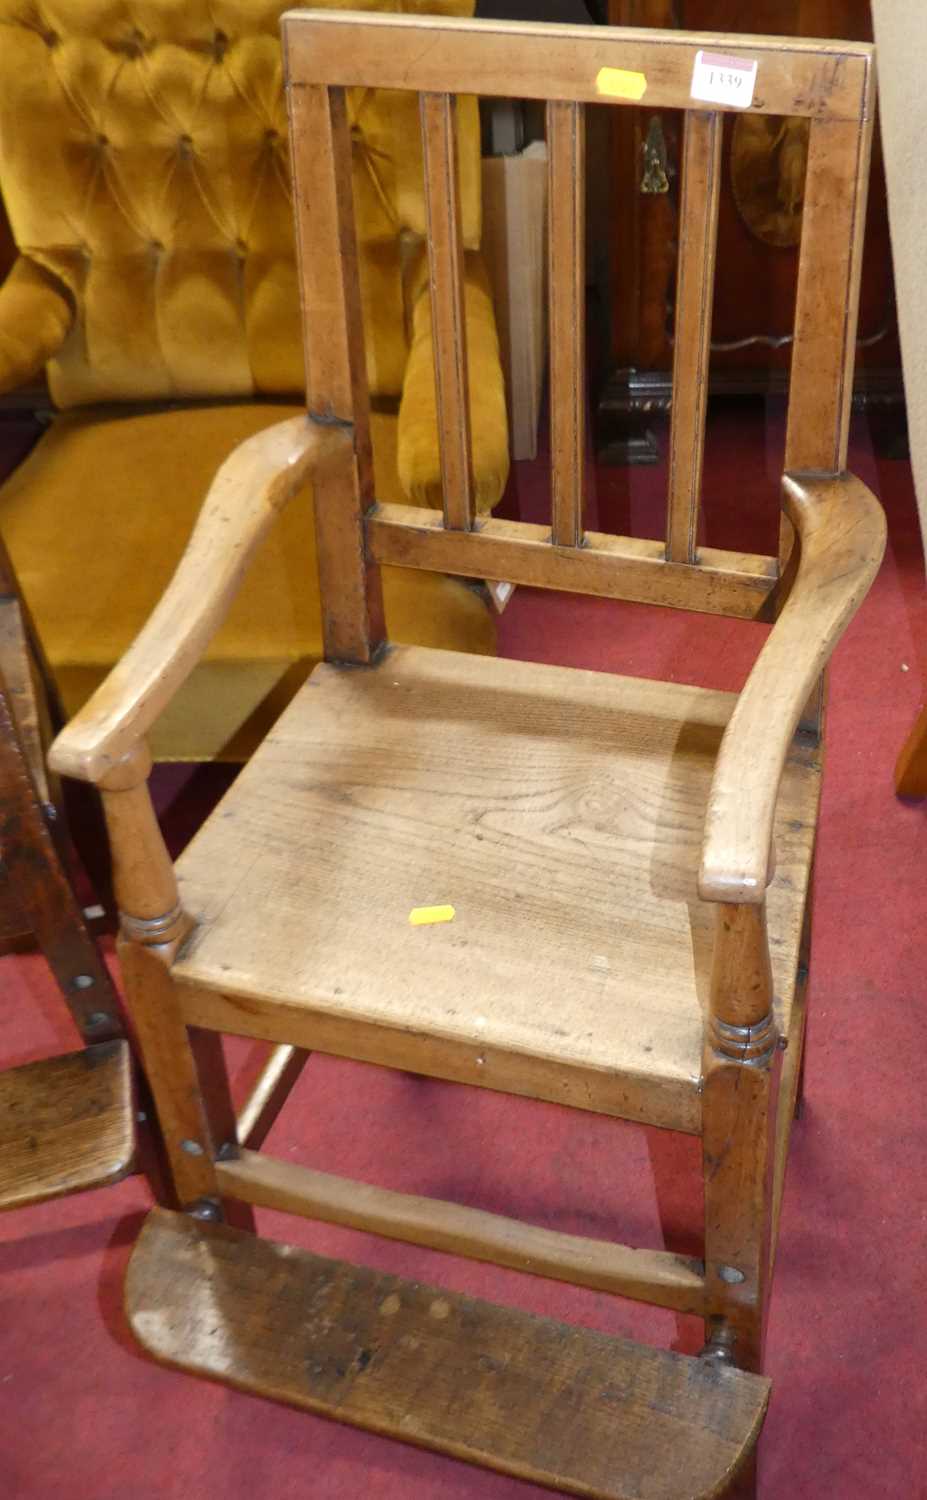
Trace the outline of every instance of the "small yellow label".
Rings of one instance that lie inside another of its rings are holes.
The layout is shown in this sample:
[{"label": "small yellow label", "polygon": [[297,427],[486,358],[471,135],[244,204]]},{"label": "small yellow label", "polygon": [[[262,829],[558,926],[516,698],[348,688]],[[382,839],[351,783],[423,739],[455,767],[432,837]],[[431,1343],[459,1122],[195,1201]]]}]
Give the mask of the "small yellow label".
[{"label": "small yellow label", "polygon": [[642,72],[606,67],[602,67],[598,73],[596,79],[596,87],[599,94],[609,97],[639,101],[643,96],[647,87],[646,77]]},{"label": "small yellow label", "polygon": [[455,918],[455,909],[452,905],[420,906],[412,909],[409,915],[409,923],[414,926],[435,924],[449,922]]}]

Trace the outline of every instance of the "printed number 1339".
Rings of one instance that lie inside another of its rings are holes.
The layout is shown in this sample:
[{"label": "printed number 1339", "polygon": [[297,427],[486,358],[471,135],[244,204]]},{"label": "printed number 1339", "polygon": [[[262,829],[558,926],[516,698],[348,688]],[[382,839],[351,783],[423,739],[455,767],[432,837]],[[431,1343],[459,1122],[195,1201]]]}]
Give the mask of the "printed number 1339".
[{"label": "printed number 1339", "polygon": [[696,53],[691,86],[691,96],[695,99],[747,109],[752,102],[757,72],[757,61],[715,54],[701,50]]}]

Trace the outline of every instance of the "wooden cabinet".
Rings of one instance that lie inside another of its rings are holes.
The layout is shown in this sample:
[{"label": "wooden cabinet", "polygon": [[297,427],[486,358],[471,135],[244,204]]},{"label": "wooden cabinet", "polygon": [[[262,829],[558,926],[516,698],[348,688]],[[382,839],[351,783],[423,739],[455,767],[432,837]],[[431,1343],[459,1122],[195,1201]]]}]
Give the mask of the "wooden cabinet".
[{"label": "wooden cabinet", "polygon": [[[681,121],[677,113],[643,107],[611,111],[609,149],[613,186],[608,212],[607,300],[610,324],[608,371],[598,403],[600,451],[619,460],[646,461],[656,456],[647,418],[670,405]],[[711,389],[714,394],[782,389],[788,377],[797,269],[807,131],[801,120],[732,114],[726,118],[712,337]],[[611,24],[738,32],[871,39],[869,0],[608,0]],[[881,145],[876,131],[861,295],[856,383],[857,400],[899,406],[903,398]]]}]

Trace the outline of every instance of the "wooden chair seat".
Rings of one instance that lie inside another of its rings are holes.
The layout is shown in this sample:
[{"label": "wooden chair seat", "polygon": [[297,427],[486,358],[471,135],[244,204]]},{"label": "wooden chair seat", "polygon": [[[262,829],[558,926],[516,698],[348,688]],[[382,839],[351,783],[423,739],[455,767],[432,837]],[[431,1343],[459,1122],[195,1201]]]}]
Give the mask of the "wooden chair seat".
[{"label": "wooden chair seat", "polygon": [[754,1444],[767,1405],[770,1381],[719,1363],[662,1351],[273,1243],[221,1225],[199,1224],[184,1216],[157,1209],[147,1220],[130,1265],[125,1298],[133,1331],[156,1359],[359,1426],[497,1467],[524,1478],[604,1500],[700,1500],[722,1494]]},{"label": "wooden chair seat", "polygon": [[[713,937],[713,909],[696,898],[696,878],[715,751],[737,696],[684,686],[412,647],[394,647],[374,670],[320,665],[178,864],[183,904],[198,926],[175,966],[188,1020],[398,1066],[696,1132],[701,1128],[699,1081]],[[788,1035],[818,796],[819,768],[815,754],[796,745],[790,754],[777,809],[777,873],[769,892],[769,923],[779,1026]],[[413,907],[453,904],[455,919],[432,927],[409,924]]]},{"label": "wooden chair seat", "polygon": [[0,1073],[0,1210],[11,1209],[119,1180],[131,1170],[134,1160],[135,1140],[130,1051],[122,1039],[91,1045],[80,1051],[27,1064]]}]

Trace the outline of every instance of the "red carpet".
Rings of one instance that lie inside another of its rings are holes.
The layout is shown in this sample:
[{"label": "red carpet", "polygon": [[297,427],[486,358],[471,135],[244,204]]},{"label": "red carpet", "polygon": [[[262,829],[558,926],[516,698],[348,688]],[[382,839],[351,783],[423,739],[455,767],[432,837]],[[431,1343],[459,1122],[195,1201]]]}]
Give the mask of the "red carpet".
[{"label": "red carpet", "polygon": [[[773,1400],[761,1448],[762,1500],[919,1500],[927,1495],[927,1202],[923,1166],[927,1153],[923,879],[927,805],[901,805],[892,795],[892,762],[927,689],[927,600],[908,465],[875,461],[861,427],[851,456],[854,469],[880,493],[890,517],[890,546],[880,578],[838,652],[832,675],[828,763],[820,840],[806,1113],[794,1133],[769,1334]],[[548,1492],[158,1369],[135,1350],[124,1325],[120,1295],[128,1251],[151,1197],[136,1177],[116,1186],[0,1219],[0,1496],[69,1500],[280,1500],[311,1496],[315,1500],[525,1500]],[[321,1058],[312,1060],[268,1144],[277,1153],[362,1179],[507,1212],[546,1226],[641,1244],[696,1248],[699,1217],[698,1142],[597,1117]],[[733,688],[741,682],[763,633],[757,626],[521,590],[500,622],[504,654]],[[695,1321],[549,1282],[265,1213],[261,1222],[279,1237],[543,1313],[694,1352],[702,1336]],[[765,447],[756,408],[733,409],[715,421],[706,482],[707,542],[756,551],[773,547],[782,424],[770,414]],[[0,1062],[16,1063],[75,1044],[39,958],[0,962]],[[659,470],[612,470],[591,474],[593,525],[657,536],[665,475]],[[509,499],[526,520],[538,517],[544,496],[534,466],[523,465]],[[204,807],[202,772],[173,804],[175,835]],[[256,1050],[240,1044],[233,1055],[241,1067],[253,1062]],[[160,781],[168,801],[181,780],[174,771]]]}]

